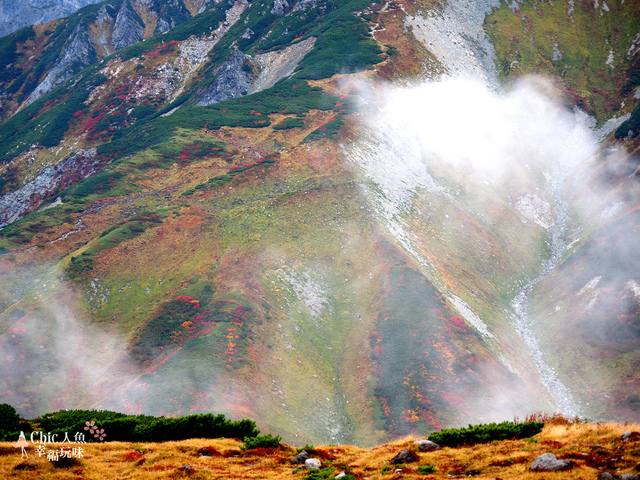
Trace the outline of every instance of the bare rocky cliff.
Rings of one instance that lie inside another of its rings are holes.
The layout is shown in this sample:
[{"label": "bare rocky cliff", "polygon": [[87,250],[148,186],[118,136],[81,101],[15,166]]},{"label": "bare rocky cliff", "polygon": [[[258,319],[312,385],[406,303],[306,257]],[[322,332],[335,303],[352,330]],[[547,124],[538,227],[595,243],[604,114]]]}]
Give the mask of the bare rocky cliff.
[{"label": "bare rocky cliff", "polygon": [[4,0],[0,5],[0,37],[4,36],[25,26],[30,25],[37,25],[46,23],[52,20],[68,16],[84,6],[94,3],[98,3],[97,0],[60,0],[56,1],[38,0]]}]

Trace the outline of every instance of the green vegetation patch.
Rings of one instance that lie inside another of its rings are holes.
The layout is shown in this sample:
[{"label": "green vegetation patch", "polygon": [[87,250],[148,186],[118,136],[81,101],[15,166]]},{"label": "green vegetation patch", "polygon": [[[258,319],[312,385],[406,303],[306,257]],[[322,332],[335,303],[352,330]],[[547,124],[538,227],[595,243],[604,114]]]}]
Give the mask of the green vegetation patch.
[{"label": "green vegetation patch", "polygon": [[471,426],[467,428],[453,429],[444,429],[439,432],[435,432],[429,435],[428,439],[442,446],[452,447],[465,446],[469,446],[481,443],[488,443],[494,441],[510,440],[528,438],[533,436],[541,432],[545,424],[541,422],[529,422],[516,424],[512,422],[503,422],[498,424],[494,423]]},{"label": "green vegetation patch", "polygon": [[635,6],[629,2],[617,2],[603,10],[585,2],[577,2],[575,6],[564,3],[542,2],[526,2],[511,5],[503,2],[492,14],[486,17],[484,27],[494,44],[498,61],[498,71],[503,80],[511,81],[529,73],[537,74],[548,73],[558,78],[567,89],[573,100],[580,108],[595,116],[600,124],[618,112],[621,98],[628,97],[627,104],[636,105],[636,100],[629,96],[634,83],[639,79],[627,70],[631,61],[627,51],[637,32],[637,23],[635,19]]},{"label": "green vegetation patch", "polygon": [[8,86],[13,79],[20,75],[21,71],[16,64],[22,60],[23,54],[18,53],[18,44],[23,42],[30,38],[35,37],[35,32],[31,26],[21,29],[11,34],[0,38],[0,65],[3,65],[0,69],[0,83]]},{"label": "green vegetation patch", "polygon": [[164,303],[157,313],[144,326],[131,350],[133,357],[140,363],[151,361],[163,352],[166,347],[188,346],[189,351],[207,356],[210,364],[232,368],[240,364],[249,330],[248,325],[252,316],[252,307],[245,303],[219,298],[212,300],[213,291],[207,282],[195,282],[189,289],[183,289],[182,294]]},{"label": "green vegetation patch", "polygon": [[328,122],[312,132],[306,136],[303,142],[307,142],[317,140],[324,138],[333,138],[339,133],[340,129],[344,124],[344,118],[340,115],[331,118]]},{"label": "green vegetation patch", "polygon": [[324,22],[309,32],[308,36],[314,36],[318,37],[313,50],[301,61],[297,69],[296,77],[307,79],[320,79],[327,78],[337,73],[345,72],[349,73],[363,70],[381,61],[379,55],[383,52],[369,33],[367,24],[361,19],[354,15],[354,11],[361,10],[371,3],[369,0],[354,0],[343,4],[332,12],[323,17]]},{"label": "green vegetation patch", "polygon": [[287,117],[273,127],[274,130],[283,130],[297,128],[302,128],[305,124],[303,118],[291,117]]},{"label": "green vegetation patch", "polygon": [[[336,73],[361,71],[379,62],[382,51],[369,33],[367,23],[353,14],[367,7],[371,0],[328,0],[299,11],[292,11],[280,18],[270,13],[271,5],[257,4],[255,8],[249,10],[237,25],[237,29],[230,38],[242,35],[248,26],[255,34],[248,39],[238,39],[238,47],[243,51],[249,53],[258,53],[286,47],[296,40],[302,40],[312,37],[317,38],[314,49],[302,59],[297,69],[296,77],[306,79],[321,79],[330,77]],[[218,65],[222,58],[217,57],[214,62]]]},{"label": "green vegetation patch", "polygon": [[4,403],[0,405],[0,441],[8,441],[17,438],[21,420],[14,407],[8,404]]},{"label": "green vegetation patch", "polygon": [[425,475],[429,474],[434,473],[437,471],[436,467],[432,465],[421,465],[417,467],[417,469],[421,474]]},{"label": "green vegetation patch", "polygon": [[615,132],[615,139],[623,139],[630,135],[633,136],[637,135],[640,131],[640,104],[632,112],[630,118],[621,124]]},{"label": "green vegetation patch", "polygon": [[279,446],[282,439],[280,436],[272,436],[270,433],[265,435],[259,435],[252,437],[248,436],[244,438],[244,444],[240,448],[244,451],[259,448],[274,448]]},{"label": "green vegetation patch", "polygon": [[57,412],[44,414],[37,422],[44,431],[62,436],[66,431],[72,439],[76,432],[84,433],[87,441],[95,441],[101,435],[93,435],[84,428],[90,426],[95,426],[94,430],[106,434],[101,440],[112,441],[137,442],[152,442],[175,441],[193,438],[233,438],[256,437],[260,433],[253,421],[247,420],[231,421],[226,419],[224,415],[203,414],[186,416],[174,418],[156,417],[145,415],[131,415],[105,410],[62,410]]},{"label": "green vegetation patch", "polygon": [[106,196],[111,193],[115,193],[115,191],[120,190],[123,185],[122,181],[125,175],[121,172],[108,170],[104,170],[92,176],[87,178],[70,189],[67,193],[70,194],[73,200],[79,200],[92,195]]},{"label": "green vegetation patch", "polygon": [[84,273],[92,270],[94,261],[92,257],[97,255],[104,250],[112,248],[121,243],[134,238],[140,235],[148,228],[162,223],[162,218],[156,213],[148,215],[140,215],[104,231],[96,241],[80,255],[71,258],[67,268],[67,273],[70,278],[76,278]]},{"label": "green vegetation patch", "polygon": [[65,223],[70,224],[74,222],[74,214],[81,211],[79,207],[64,204],[38,211],[32,212],[19,221],[5,227],[0,230],[0,246],[9,249],[29,243],[35,235],[42,232],[46,232]]},{"label": "green vegetation patch", "polygon": [[0,126],[0,163],[6,163],[35,144],[47,147],[55,146],[61,141],[69,127],[73,114],[84,107],[84,103],[93,89],[106,81],[106,77],[91,71],[74,84],[70,81],[66,82],[10,118]]},{"label": "green vegetation patch", "polygon": [[170,138],[159,144],[151,148],[151,151],[156,154],[155,159],[146,161],[140,168],[145,169],[151,167],[157,167],[166,168],[176,162],[181,165],[185,165],[192,161],[212,156],[217,156],[226,152],[225,146],[224,142],[208,140],[194,140],[184,139],[179,135]]},{"label": "green vegetation patch", "polygon": [[[339,100],[336,96],[326,94],[320,87],[311,87],[306,81],[288,79],[278,82],[275,86],[255,94],[225,101],[211,106],[201,107],[185,107],[166,117],[153,116],[127,129],[112,142],[103,144],[98,147],[98,154],[111,156],[117,158],[147,149],[150,144],[164,145],[168,138],[172,138],[178,128],[194,130],[204,128],[216,130],[223,126],[253,128],[263,128],[271,125],[268,115],[277,113],[286,114],[301,114],[313,109],[326,111],[334,109]],[[167,153],[177,154],[178,152],[169,148]],[[158,115],[166,112],[162,110]]]},{"label": "green vegetation patch", "polygon": [[[303,477],[303,480],[324,480],[336,477],[334,474],[336,470],[335,467],[327,467],[322,469],[311,471],[307,476]],[[346,474],[339,478],[346,480],[354,480],[357,478],[353,475],[349,474]]]}]

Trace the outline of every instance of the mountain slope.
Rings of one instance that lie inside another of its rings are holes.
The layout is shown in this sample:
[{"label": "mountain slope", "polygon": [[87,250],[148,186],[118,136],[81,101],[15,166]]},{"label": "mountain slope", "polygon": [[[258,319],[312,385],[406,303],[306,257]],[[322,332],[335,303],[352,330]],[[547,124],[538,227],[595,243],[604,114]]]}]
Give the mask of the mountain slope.
[{"label": "mountain slope", "polygon": [[[599,123],[633,111],[638,101],[625,85],[633,75],[634,52],[608,72],[619,107],[604,106],[579,86],[593,81],[594,69],[577,66],[572,82],[562,83],[561,59],[546,71],[561,88],[540,80],[521,80],[503,88],[498,79],[541,70],[546,49],[521,54],[520,71],[494,70],[513,53],[503,45],[524,43],[530,27],[519,11],[478,1],[472,10],[453,0],[441,8],[428,3],[303,0],[299,2],[181,4],[174,9],[122,0],[90,6],[54,26],[27,28],[1,40],[15,70],[5,76],[5,120],[0,126],[0,275],[0,314],[1,398],[27,416],[69,406],[176,415],[209,411],[250,418],[292,442],[374,444],[391,437],[480,421],[494,421],[541,410],[635,419],[635,345],[610,335],[620,321],[633,334],[638,313],[633,298],[620,292],[639,279],[619,261],[606,269],[623,273],[610,298],[632,302],[613,318],[604,307],[595,351],[592,337],[576,334],[592,317],[571,307],[575,299],[546,300],[567,291],[555,287],[596,256],[627,259],[635,238],[637,197],[632,156],[614,172],[615,158],[599,148],[586,116],[565,106],[586,105]],[[573,15],[606,37],[613,21],[598,20],[583,8]],[[615,52],[633,44],[638,24],[626,23],[616,39]],[[624,200],[625,217],[596,220],[605,209]],[[605,203],[581,188],[588,178],[611,196]],[[596,396],[585,383],[596,368],[602,381]],[[624,245],[609,242],[602,229],[615,228]],[[606,357],[625,364],[624,375],[614,375]],[[559,36],[557,49],[569,53],[571,37]],[[577,292],[592,278],[590,273],[570,287]],[[607,148],[623,148],[623,141],[611,138]],[[621,117],[608,125],[626,129]],[[606,12],[627,18],[629,10]]]}]

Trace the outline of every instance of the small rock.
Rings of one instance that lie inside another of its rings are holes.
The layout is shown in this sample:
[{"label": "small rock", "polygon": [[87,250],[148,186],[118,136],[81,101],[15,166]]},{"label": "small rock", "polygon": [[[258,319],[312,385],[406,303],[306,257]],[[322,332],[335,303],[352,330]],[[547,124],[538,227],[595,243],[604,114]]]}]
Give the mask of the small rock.
[{"label": "small rock", "polygon": [[427,452],[436,450],[440,450],[441,448],[439,445],[431,441],[427,440],[418,440],[413,443],[414,446],[418,446],[419,450],[422,452]]},{"label": "small rock", "polygon": [[572,468],[573,464],[570,460],[559,460],[556,456],[551,453],[546,453],[536,458],[530,468],[530,470],[535,471],[549,471],[564,470]]},{"label": "small rock", "polygon": [[636,432],[627,431],[622,434],[622,440],[626,442],[631,441],[635,441],[640,440],[640,433]]},{"label": "small rock", "polygon": [[398,474],[402,473],[402,469],[397,469],[393,472],[397,474]]},{"label": "small rock", "polygon": [[305,461],[304,465],[307,470],[318,469],[320,469],[322,465],[320,460],[313,458],[309,458]]},{"label": "small rock", "polygon": [[408,463],[418,461],[418,457],[414,453],[407,449],[404,449],[399,453],[391,460],[391,464],[397,465],[398,464]]},{"label": "small rock", "polygon": [[291,464],[304,464],[305,462],[309,457],[308,453],[304,450],[291,460],[290,461]]},{"label": "small rock", "polygon": [[185,464],[183,468],[185,469],[183,470],[191,470],[192,467],[188,464]]},{"label": "small rock", "polygon": [[343,470],[342,472],[333,478],[337,479],[342,478],[346,476],[345,472]]},{"label": "small rock", "polygon": [[636,475],[626,474],[619,475],[621,476],[614,475],[608,472],[604,472],[600,474],[599,474],[597,478],[597,480],[640,480],[640,476]]}]

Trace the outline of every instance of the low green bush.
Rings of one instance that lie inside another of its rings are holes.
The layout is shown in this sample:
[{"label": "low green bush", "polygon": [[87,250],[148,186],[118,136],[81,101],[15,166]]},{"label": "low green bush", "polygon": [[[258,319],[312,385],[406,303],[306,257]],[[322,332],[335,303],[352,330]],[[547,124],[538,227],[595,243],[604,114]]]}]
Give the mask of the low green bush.
[{"label": "low green bush", "polygon": [[426,474],[435,473],[437,469],[436,468],[435,466],[431,465],[422,465],[417,467],[417,470],[422,474]]},{"label": "low green bush", "polygon": [[275,436],[275,437],[270,434],[264,435],[257,435],[252,437],[248,436],[244,438],[244,445],[240,447],[243,450],[248,450],[258,448],[271,448],[278,447],[282,439],[280,436]]},{"label": "low green bush", "polygon": [[[11,439],[13,433],[17,431],[19,428],[21,420],[14,407],[8,404],[4,403],[0,405],[0,439],[7,437]],[[17,440],[17,435],[15,435],[15,439]]]},{"label": "low green bush", "polygon": [[531,437],[539,433],[545,425],[541,422],[529,422],[516,424],[512,422],[503,422],[498,424],[494,423],[472,426],[470,424],[468,428],[450,429],[444,429],[439,432],[435,432],[429,435],[428,439],[442,446],[452,447],[465,446],[496,441],[519,439]]},{"label": "low green bush", "polygon": [[304,127],[305,124],[303,119],[294,117],[287,117],[273,127],[274,130],[283,130],[288,129],[299,128]]},{"label": "low green bush", "polygon": [[326,138],[333,138],[338,134],[340,129],[344,123],[343,117],[339,115],[334,117],[328,122],[312,132],[306,136],[303,142],[307,142],[321,139]]},{"label": "low green bush", "polygon": [[72,438],[76,432],[84,433],[87,441],[93,440],[90,433],[85,430],[88,421],[106,433],[105,441],[149,442],[176,441],[192,438],[229,438],[260,437],[254,421],[244,419],[237,421],[227,420],[224,415],[200,414],[174,418],[156,417],[145,415],[129,415],[122,413],[104,410],[63,410],[43,415],[38,421],[41,427],[45,432],[63,434],[67,432]]},{"label": "low green bush", "polygon": [[[334,473],[336,469],[333,467],[329,467],[318,470],[312,471],[307,476],[303,477],[303,480],[323,480],[335,477]],[[348,474],[340,478],[347,480],[355,480],[355,476]]]},{"label": "low green bush", "polygon": [[316,451],[314,446],[309,444],[305,444],[305,446],[300,448],[297,448],[296,451],[298,454],[302,452],[303,451],[305,451],[310,454]]}]

